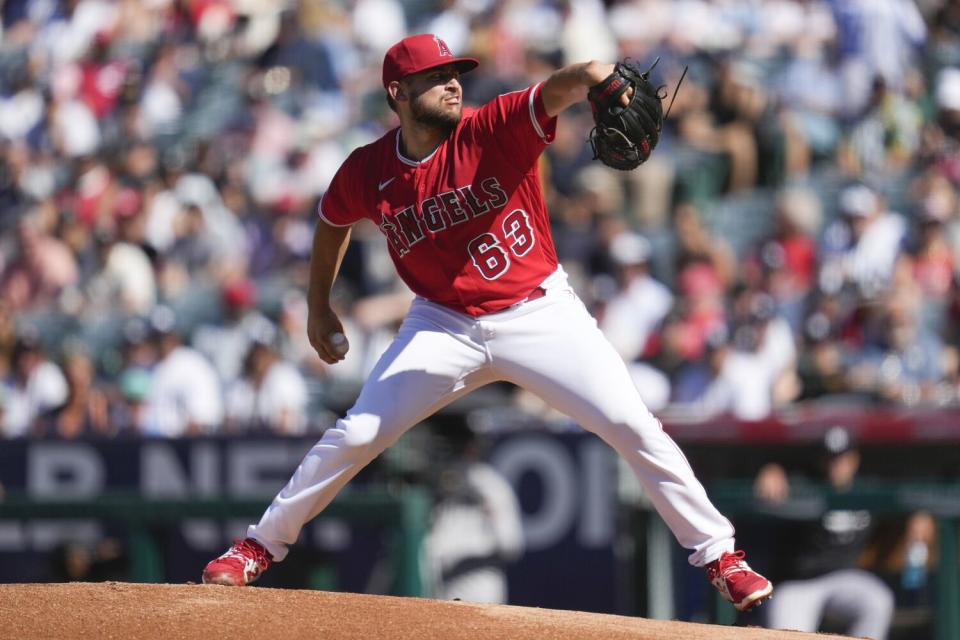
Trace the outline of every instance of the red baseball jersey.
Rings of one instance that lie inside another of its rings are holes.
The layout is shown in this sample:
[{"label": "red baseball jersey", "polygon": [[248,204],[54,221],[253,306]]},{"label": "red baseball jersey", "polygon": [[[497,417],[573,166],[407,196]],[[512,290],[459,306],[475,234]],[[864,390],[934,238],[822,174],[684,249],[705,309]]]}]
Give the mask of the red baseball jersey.
[{"label": "red baseball jersey", "polygon": [[538,157],[555,136],[556,119],[547,116],[538,84],[523,90],[502,95],[477,109],[465,108],[460,123],[435,151],[419,162],[405,158],[400,151],[400,128],[394,129],[373,143],[356,149],[339,169],[318,207],[320,217],[333,226],[348,226],[365,217],[371,219],[384,234],[399,275],[417,296],[474,316],[499,311],[527,297],[558,265],[539,177]]}]

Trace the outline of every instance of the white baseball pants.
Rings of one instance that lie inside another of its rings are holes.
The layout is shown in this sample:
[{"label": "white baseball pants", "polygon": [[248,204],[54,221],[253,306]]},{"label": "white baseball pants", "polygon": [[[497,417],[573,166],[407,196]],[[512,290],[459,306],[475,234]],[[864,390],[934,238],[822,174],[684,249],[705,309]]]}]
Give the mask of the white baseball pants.
[{"label": "white baseball pants", "polygon": [[261,543],[277,561],[282,560],[304,526],[330,503],[342,487],[359,471],[410,428],[455,399],[490,382],[504,379],[532,392],[608,443],[627,461],[659,513],[682,546],[693,551],[688,561],[699,567],[734,549],[733,526],[714,508],[683,454],[643,403],[624,364],[559,270],[542,283],[547,295],[477,319],[419,298],[415,300],[397,335],[368,378],[353,408],[310,449],[286,486],[277,495],[258,524],[248,528],[248,535]]},{"label": "white baseball pants", "polygon": [[894,593],[884,582],[874,575],[859,569],[846,569],[832,572],[819,577],[805,580],[788,580],[778,584],[776,596],[766,610],[768,628],[816,632],[825,614],[849,624],[846,632],[852,636],[883,640],[887,637],[895,607]]}]

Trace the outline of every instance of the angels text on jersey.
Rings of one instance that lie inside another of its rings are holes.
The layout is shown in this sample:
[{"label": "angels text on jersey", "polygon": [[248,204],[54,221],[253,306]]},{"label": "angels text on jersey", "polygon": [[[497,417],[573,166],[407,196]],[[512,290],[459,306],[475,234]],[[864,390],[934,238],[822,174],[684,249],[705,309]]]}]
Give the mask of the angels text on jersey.
[{"label": "angels text on jersey", "polygon": [[396,255],[401,258],[428,235],[435,235],[471,219],[483,216],[491,211],[495,212],[508,203],[508,197],[497,177],[487,177],[476,185],[467,185],[437,194],[410,205],[392,214],[390,203],[383,199],[380,204],[380,229],[386,237]]}]

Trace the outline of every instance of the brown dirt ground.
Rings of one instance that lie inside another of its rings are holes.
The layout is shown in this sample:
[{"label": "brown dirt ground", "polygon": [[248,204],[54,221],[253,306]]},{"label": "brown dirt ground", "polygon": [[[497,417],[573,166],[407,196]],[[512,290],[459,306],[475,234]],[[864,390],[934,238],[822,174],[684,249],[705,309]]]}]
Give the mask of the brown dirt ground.
[{"label": "brown dirt ground", "polygon": [[107,583],[33,584],[0,584],[0,639],[130,639],[155,640],[228,638],[235,640],[250,638],[277,640],[304,638],[331,640],[363,639],[430,640],[554,640],[605,640],[629,638],[639,640],[814,639],[811,634],[651,620],[610,615],[509,606],[481,605],[424,599],[260,588],[240,588],[200,585]]}]

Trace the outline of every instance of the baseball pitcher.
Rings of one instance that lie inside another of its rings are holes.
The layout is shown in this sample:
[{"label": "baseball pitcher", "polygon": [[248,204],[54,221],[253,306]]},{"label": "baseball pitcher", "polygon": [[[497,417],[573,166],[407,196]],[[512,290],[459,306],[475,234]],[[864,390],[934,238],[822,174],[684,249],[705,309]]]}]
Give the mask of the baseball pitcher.
[{"label": "baseball pitcher", "polygon": [[628,463],[680,544],[691,551],[689,563],[705,568],[709,581],[739,610],[748,610],[771,595],[772,583],[748,567],[742,551],[735,551],[733,526],[713,506],[682,453],[641,400],[626,367],[568,283],[555,251],[538,171],[538,158],[554,137],[559,112],[588,98],[597,124],[590,141],[597,159],[624,171],[645,162],[657,143],[663,116],[660,90],[628,63],[606,64],[594,61],[565,66],[541,83],[498,97],[477,108],[464,107],[460,76],[479,65],[473,58],[455,57],[442,39],[428,34],[407,37],[386,51],[381,77],[387,99],[402,124],[371,144],[356,149],[342,165],[320,203],[311,264],[308,335],[320,358],[331,365],[342,360],[348,346],[340,320],[330,307],[330,293],[355,222],[367,217],[382,230],[398,273],[417,296],[393,342],[373,370],[352,409],[316,443],[247,537],[205,567],[203,582],[246,586],[274,562],[283,560],[305,524],[321,512],[355,474],[414,425],[457,398],[491,382],[506,380],[533,392],[611,445]]}]

